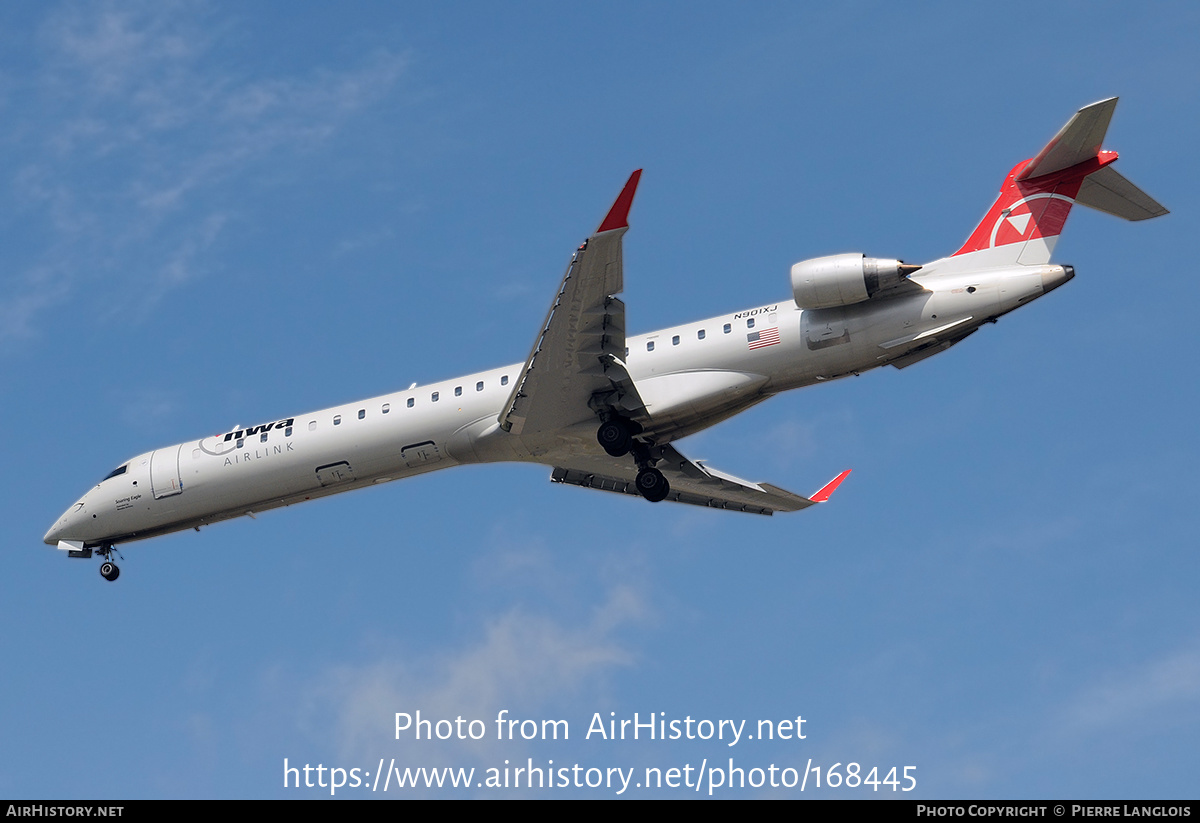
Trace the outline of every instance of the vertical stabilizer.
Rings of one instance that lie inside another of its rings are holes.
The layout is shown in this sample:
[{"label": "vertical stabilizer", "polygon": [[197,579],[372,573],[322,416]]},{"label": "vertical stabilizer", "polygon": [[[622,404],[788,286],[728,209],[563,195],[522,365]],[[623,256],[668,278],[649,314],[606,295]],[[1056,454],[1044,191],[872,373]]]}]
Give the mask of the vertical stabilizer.
[{"label": "vertical stabilizer", "polygon": [[1108,166],[1118,158],[1117,153],[1100,148],[1118,100],[1114,97],[1081,108],[1036,157],[1015,165],[1006,178],[996,201],[955,256],[960,264],[976,268],[1016,265],[1040,265],[1048,263],[1073,205],[1085,205],[1132,221],[1167,214],[1167,210]]}]

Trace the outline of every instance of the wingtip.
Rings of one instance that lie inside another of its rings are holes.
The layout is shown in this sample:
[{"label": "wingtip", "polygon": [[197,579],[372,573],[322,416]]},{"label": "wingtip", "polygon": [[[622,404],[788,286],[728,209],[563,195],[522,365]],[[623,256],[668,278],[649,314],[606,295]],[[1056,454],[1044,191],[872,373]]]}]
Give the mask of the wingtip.
[{"label": "wingtip", "polygon": [[826,502],[833,493],[851,472],[853,470],[847,469],[842,472],[813,495],[810,499],[816,503]]},{"label": "wingtip", "polygon": [[598,229],[597,233],[628,227],[628,216],[643,169],[637,169],[631,175]]}]

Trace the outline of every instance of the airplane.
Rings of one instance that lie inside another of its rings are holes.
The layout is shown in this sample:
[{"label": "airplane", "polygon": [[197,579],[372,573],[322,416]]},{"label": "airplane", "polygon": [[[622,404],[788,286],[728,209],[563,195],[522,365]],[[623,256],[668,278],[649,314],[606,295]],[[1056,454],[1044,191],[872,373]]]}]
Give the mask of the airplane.
[{"label": "airplane", "polygon": [[47,532],[43,541],[77,558],[102,557],[101,575],[117,580],[116,545],[189,529],[452,466],[503,461],[533,462],[551,467],[552,482],[666,501],[760,514],[797,511],[826,501],[850,472],[845,470],[809,497],[734,477],[679,452],[673,442],[714,425],[777,394],[888,365],[902,369],[951,348],[980,328],[1072,280],[1074,268],[1049,262],[1073,204],[1085,206],[1129,220],[1151,219],[1168,211],[1111,167],[1118,153],[1100,148],[1117,103],[1115,96],[1081,108],[1037,155],[1012,167],[990,209],[957,252],[920,266],[848,252],[801,261],[791,268],[792,298],[637,336],[626,336],[622,243],[641,170],[634,171],[595,232],[575,251],[525,361],[319,411],[279,418],[140,454],[118,466],[67,510]]}]

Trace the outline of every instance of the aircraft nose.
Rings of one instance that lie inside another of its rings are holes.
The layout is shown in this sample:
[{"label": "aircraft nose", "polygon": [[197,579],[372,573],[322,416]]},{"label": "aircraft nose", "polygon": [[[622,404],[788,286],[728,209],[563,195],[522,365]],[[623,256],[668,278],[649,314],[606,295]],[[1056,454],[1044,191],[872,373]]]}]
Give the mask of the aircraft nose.
[{"label": "aircraft nose", "polygon": [[1043,272],[1041,277],[1043,289],[1043,293],[1051,291],[1072,279],[1074,276],[1074,269],[1070,266],[1053,266]]},{"label": "aircraft nose", "polygon": [[43,539],[44,543],[50,545],[57,545],[60,540],[70,539],[72,528],[76,521],[75,516],[85,509],[84,502],[80,501],[64,512],[52,527],[48,530]]}]

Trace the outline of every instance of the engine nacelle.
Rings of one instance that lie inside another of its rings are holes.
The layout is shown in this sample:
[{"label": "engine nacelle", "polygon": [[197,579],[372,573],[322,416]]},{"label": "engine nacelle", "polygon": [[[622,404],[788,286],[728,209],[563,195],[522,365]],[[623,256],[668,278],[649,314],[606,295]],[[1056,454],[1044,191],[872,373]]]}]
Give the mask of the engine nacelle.
[{"label": "engine nacelle", "polygon": [[791,270],[791,280],[795,303],[802,309],[817,309],[856,304],[871,298],[878,293],[898,286],[907,276],[920,269],[920,266],[905,264],[898,260],[867,258],[862,253],[848,253],[806,260],[794,265]]}]

